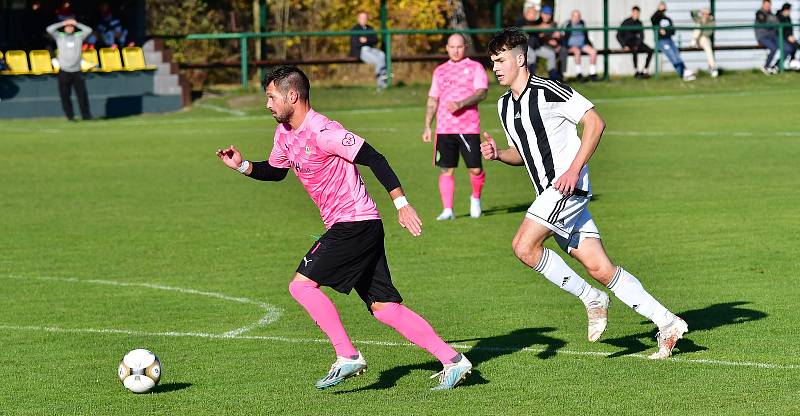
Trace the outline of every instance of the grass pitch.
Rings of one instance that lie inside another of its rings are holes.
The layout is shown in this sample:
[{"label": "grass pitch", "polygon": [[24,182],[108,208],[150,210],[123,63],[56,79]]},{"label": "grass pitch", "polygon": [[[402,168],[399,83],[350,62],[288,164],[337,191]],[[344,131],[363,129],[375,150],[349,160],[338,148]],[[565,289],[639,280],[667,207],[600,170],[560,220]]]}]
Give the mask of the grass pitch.
[{"label": "grass pitch", "polygon": [[[597,344],[586,342],[586,316],[581,304],[514,259],[510,240],[535,194],[523,169],[488,163],[483,218],[468,219],[469,179],[463,166],[457,173],[456,222],[438,223],[433,219],[440,209],[431,145],[420,142],[427,86],[406,86],[377,95],[369,88],[312,89],[313,106],[367,139],[390,160],[424,222],[424,236],[414,239],[397,226],[391,201],[368,170],[366,181],[383,214],[392,275],[407,304],[427,318],[442,336],[470,357],[477,369],[464,385],[451,392],[429,392],[439,363],[369,316],[357,296],[332,295],[346,326],[371,366],[366,374],[322,393],[312,387],[334,359],[325,337],[289,295],[286,286],[300,258],[323,229],[318,212],[293,175],[278,184],[251,181],[221,166],[213,150],[234,143],[252,160],[267,158],[275,123],[265,111],[259,93],[207,98],[189,112],[71,124],[61,120],[3,121],[0,128],[0,276],[0,415],[105,414],[454,414],[800,414],[797,387],[800,365],[797,349],[798,250],[797,245],[800,136],[795,109],[800,88],[795,73],[774,77],[742,73],[686,84],[674,79],[575,85],[604,115],[608,129],[590,165],[596,198],[590,206],[611,257],[638,276],[649,291],[689,323],[690,332],[670,360],[654,362],[642,358],[655,348],[654,327],[619,302],[612,302],[609,329]],[[131,395],[116,379],[116,366],[126,351],[140,347],[157,352],[165,368],[161,384],[152,395]],[[481,110],[484,128],[503,142],[493,100],[503,92],[496,85]]]}]

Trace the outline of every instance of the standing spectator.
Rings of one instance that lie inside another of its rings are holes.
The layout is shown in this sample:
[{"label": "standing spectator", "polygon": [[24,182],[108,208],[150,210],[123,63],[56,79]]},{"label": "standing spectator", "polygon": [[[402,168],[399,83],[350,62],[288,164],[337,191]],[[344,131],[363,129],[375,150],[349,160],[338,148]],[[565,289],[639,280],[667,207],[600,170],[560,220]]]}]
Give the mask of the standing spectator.
[{"label": "standing spectator", "polygon": [[[540,46],[536,51],[536,55],[545,57],[547,60],[547,68],[549,80],[561,80],[561,74],[557,68],[557,57],[561,49],[561,33],[558,31],[538,32]],[[558,27],[553,18],[553,10],[551,6],[542,6],[541,13],[539,18],[533,27],[540,29],[555,29]]]},{"label": "standing spectator", "polygon": [[[576,63],[578,73],[577,77],[580,82],[585,79],[582,69],[581,60],[583,51],[589,55],[588,79],[594,81],[598,81],[596,69],[597,51],[593,47],[589,38],[585,23],[582,19],[580,11],[574,10],[571,14],[571,18],[564,27],[568,29],[573,29],[575,30],[565,32],[563,49],[573,55]],[[566,66],[566,58],[563,58],[563,65]]]},{"label": "standing spectator", "polygon": [[[638,30],[619,30],[616,37],[623,49],[632,53],[632,57],[635,74],[635,78],[649,78],[649,67],[654,50],[644,43],[644,33],[642,29],[643,25],[640,19],[640,8],[637,6],[633,6],[631,16],[625,19],[621,24],[622,27],[638,27]],[[644,68],[640,69],[638,63],[638,53],[646,53],[646,59]]]},{"label": "standing spectator", "polygon": [[[692,46],[696,47],[698,46],[704,50],[708,64],[708,70],[710,75],[715,78],[719,75],[718,68],[715,61],[711,38],[713,35],[713,29],[704,29],[698,28],[693,31],[693,35]],[[691,11],[691,17],[697,26],[706,27],[715,25],[715,19],[708,8],[705,8]]]},{"label": "standing spectator", "polygon": [[[71,99],[71,89],[74,88],[83,120],[91,120],[91,116],[85,83],[81,73],[81,61],[82,43],[92,32],[91,28],[72,19],[68,19],[52,24],[46,28],[47,33],[54,39],[57,45],[58,53],[57,58],[60,68],[58,75],[59,92],[64,113],[69,121],[74,121],[74,114]],[[58,31],[62,27],[64,32]]]},{"label": "standing spectator", "polygon": [[783,28],[784,44],[788,44],[790,48],[790,53],[786,56],[790,60],[789,64],[789,68],[795,70],[800,70],[800,62],[794,57],[800,49],[800,44],[798,44],[798,39],[794,36],[791,18],[791,3],[784,3],[781,8],[777,16],[780,23],[785,25]]},{"label": "standing spectator", "polygon": [[[756,38],[758,43],[768,49],[767,58],[761,70],[764,74],[769,75],[778,73],[777,63],[772,63],[778,49],[778,37],[776,28],[766,27],[756,27],[755,32]],[[756,25],[775,24],[779,23],[778,17],[771,13],[771,0],[763,0],[761,8],[756,11],[755,20]],[[791,47],[789,43],[784,43],[784,53],[788,56],[791,51]]]},{"label": "standing spectator", "polygon": [[435,114],[436,119],[435,154],[434,162],[441,170],[438,182],[443,209],[437,220],[455,220],[453,209],[455,186],[454,172],[458,164],[460,152],[469,171],[472,190],[470,201],[470,217],[475,218],[481,217],[481,194],[485,181],[485,172],[482,168],[480,145],[480,118],[477,104],[487,97],[488,81],[485,69],[480,63],[465,57],[465,37],[457,33],[451,35],[448,39],[446,48],[449,60],[435,68],[428,96],[424,130],[422,138],[424,142],[430,142],[432,137],[431,124]]},{"label": "standing spectator", "polygon": [[[378,90],[382,90],[386,88],[388,79],[386,68],[386,59],[385,54],[381,49],[375,48],[378,43],[378,38],[376,34],[372,33],[368,34],[351,36],[351,45],[350,56],[358,58],[362,61],[375,66],[375,76]],[[368,13],[362,11],[357,14],[357,24],[350,29],[352,31],[374,31],[373,27],[367,24],[369,17]]]},{"label": "standing spectator", "polygon": [[675,69],[678,75],[685,81],[692,81],[696,78],[692,71],[686,69],[683,61],[680,56],[678,49],[671,38],[675,32],[672,19],[666,15],[667,7],[665,1],[659,2],[657,11],[652,15],[651,20],[652,25],[659,27],[658,32],[658,47],[667,57]]}]

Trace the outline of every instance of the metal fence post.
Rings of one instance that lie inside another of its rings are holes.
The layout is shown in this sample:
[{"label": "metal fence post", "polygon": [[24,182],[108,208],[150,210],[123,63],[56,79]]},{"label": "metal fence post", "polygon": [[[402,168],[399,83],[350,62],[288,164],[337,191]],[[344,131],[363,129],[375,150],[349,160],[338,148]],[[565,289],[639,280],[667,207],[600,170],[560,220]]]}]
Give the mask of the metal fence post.
[{"label": "metal fence post", "polygon": [[240,46],[241,64],[240,68],[241,76],[241,85],[244,90],[248,87],[248,80],[249,76],[248,71],[248,60],[247,45],[248,47],[247,37],[245,34],[241,34],[239,39],[240,41]]},{"label": "metal fence post", "polygon": [[654,40],[654,44],[655,64],[655,69],[654,76],[656,79],[660,78],[660,55],[659,36],[658,29],[660,28],[653,26]]},{"label": "metal fence post", "polygon": [[779,58],[778,63],[779,69],[778,67],[779,72],[784,72],[785,52],[784,47],[785,43],[784,34],[784,27],[782,23],[778,25],[778,36]]},{"label": "metal fence post", "polygon": [[494,12],[495,28],[499,30],[502,28],[502,1],[500,0],[495,0],[494,8]]},{"label": "metal fence post", "polygon": [[610,60],[609,45],[608,4],[608,0],[603,0],[603,32],[604,48],[606,52],[604,55],[604,80],[609,80],[610,64]]}]

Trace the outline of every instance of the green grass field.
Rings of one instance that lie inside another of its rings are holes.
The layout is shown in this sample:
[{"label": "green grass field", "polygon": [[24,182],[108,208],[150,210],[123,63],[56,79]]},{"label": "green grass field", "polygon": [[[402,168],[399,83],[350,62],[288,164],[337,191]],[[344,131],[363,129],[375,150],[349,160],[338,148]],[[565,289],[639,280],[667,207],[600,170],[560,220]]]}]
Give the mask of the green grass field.
[{"label": "green grass field", "polygon": [[[415,239],[399,228],[391,202],[370,172],[365,173],[367,184],[383,213],[392,275],[407,304],[428,319],[443,337],[471,358],[477,369],[463,386],[449,392],[430,392],[439,363],[370,316],[357,296],[331,294],[352,337],[371,365],[368,373],[322,393],[312,387],[334,359],[325,337],[288,293],[287,284],[301,257],[323,229],[317,210],[292,174],[278,184],[251,181],[223,167],[213,154],[216,148],[234,144],[250,159],[263,160],[270,150],[274,125],[258,92],[211,97],[186,112],[71,124],[59,119],[0,122],[0,365],[0,415],[392,414],[399,415],[557,414],[561,415],[708,414],[800,414],[798,336],[798,207],[800,136],[797,113],[800,76],[742,73],[685,84],[673,78],[575,85],[606,117],[607,131],[590,165],[596,198],[590,206],[611,257],[638,276],[649,291],[688,322],[691,330],[670,361],[651,362],[644,357],[655,349],[655,328],[618,301],[611,304],[609,329],[597,344],[586,342],[586,315],[581,304],[514,259],[510,242],[534,194],[523,168],[488,164],[483,218],[468,219],[469,180],[463,166],[457,178],[456,222],[436,223],[440,206],[430,146],[420,140],[427,86],[405,86],[377,95],[369,88],[312,89],[313,106],[363,136],[388,157],[424,222],[424,236]],[[141,347],[159,354],[165,373],[155,393],[137,396],[125,390],[116,378],[117,363],[128,350]],[[482,110],[484,129],[503,140],[493,100],[503,91],[495,86]]]}]

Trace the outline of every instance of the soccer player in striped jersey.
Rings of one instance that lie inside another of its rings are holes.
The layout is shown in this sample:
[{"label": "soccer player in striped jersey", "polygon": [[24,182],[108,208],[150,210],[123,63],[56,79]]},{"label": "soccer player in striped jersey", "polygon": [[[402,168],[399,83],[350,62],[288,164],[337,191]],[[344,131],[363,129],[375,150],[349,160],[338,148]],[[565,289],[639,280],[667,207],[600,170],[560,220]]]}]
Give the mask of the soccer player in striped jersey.
[{"label": "soccer player in striped jersey", "polygon": [[367,364],[346,333],[336,308],[319,286],[327,286],[346,295],[355,289],[373,316],[437,358],[443,365],[436,390],[452,389],[473,369],[469,360],[442,340],[426,320],[402,304],[402,298],[392,282],[384,249],[384,230],[376,205],[368,193],[356,164],[368,166],[394,200],[400,225],[416,237],[422,233],[422,224],[414,209],[407,201],[399,180],[384,157],[362,138],[347,130],[340,124],[313,110],[309,102],[310,86],[307,76],[297,67],[285,66],[276,69],[264,82],[267,107],[278,122],[274,137],[272,150],[267,160],[252,163],[243,159],[239,151],[232,146],[217,151],[217,155],[226,166],[254,179],[265,181],[281,181],[292,170],[317,206],[327,230],[303,257],[289,286],[289,292],[328,337],[334,348],[337,358],[327,374],[315,384],[318,389],[329,388],[366,370]]},{"label": "soccer player in striped jersey", "polygon": [[[591,102],[567,85],[530,74],[526,65],[527,34],[516,28],[509,28],[497,33],[489,43],[488,48],[499,83],[510,88],[498,101],[498,112],[510,148],[500,149],[488,133],[484,133],[485,141],[481,143],[482,154],[486,160],[498,160],[513,166],[525,166],[537,194],[513,240],[513,250],[521,261],[564,290],[579,298],[586,307],[589,321],[588,336],[591,343],[599,339],[606,327],[609,298],[607,294],[591,286],[570,268],[559,255],[543,246],[545,240],[553,235],[561,249],[579,261],[593,278],[607,287],[624,303],[659,327],[657,338],[659,350],[649,357],[655,359],[670,357],[676,343],[688,330],[686,322],[674,315],[645,290],[639,280],[623,268],[612,263],[602,245],[599,232],[588,210],[592,192],[587,164],[599,143],[605,124]],[[583,123],[583,136],[578,138],[576,126]]]},{"label": "soccer player in striped jersey", "polygon": [[439,187],[443,210],[436,220],[450,220],[455,219],[453,208],[455,185],[454,171],[457,166],[460,152],[469,171],[472,190],[470,201],[470,216],[477,219],[481,214],[481,194],[485,181],[485,172],[482,168],[480,145],[480,118],[477,104],[486,98],[488,83],[486,72],[482,64],[465,57],[465,36],[457,33],[449,36],[446,47],[449,60],[435,69],[428,96],[424,130],[422,138],[424,142],[430,142],[432,134],[430,124],[436,114],[435,163],[442,170],[439,179]]}]

